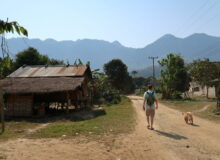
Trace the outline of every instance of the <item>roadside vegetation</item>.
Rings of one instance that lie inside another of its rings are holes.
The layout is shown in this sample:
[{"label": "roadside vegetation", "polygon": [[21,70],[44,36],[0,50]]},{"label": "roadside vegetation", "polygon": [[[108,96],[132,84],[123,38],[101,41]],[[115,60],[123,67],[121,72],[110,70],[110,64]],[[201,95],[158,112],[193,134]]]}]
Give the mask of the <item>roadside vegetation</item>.
[{"label": "roadside vegetation", "polygon": [[0,133],[0,141],[3,141],[11,139],[19,138],[24,137],[27,133],[28,129],[32,129],[38,126],[40,124],[38,123],[30,122],[27,120],[20,121],[20,120],[17,121],[15,120],[11,121],[9,121],[5,122],[5,131],[4,133]]},{"label": "roadside vegetation", "polygon": [[76,121],[69,119],[71,120],[62,120],[52,123],[46,127],[40,130],[31,136],[32,137],[39,138],[62,137],[70,137],[82,135],[94,137],[101,137],[105,135],[113,134],[115,135],[123,133],[128,133],[132,131],[134,127],[135,123],[135,117],[131,102],[128,98],[124,97],[123,97],[121,102],[118,104],[114,104],[109,106],[105,105],[101,107],[102,111],[95,115],[94,116],[94,117],[90,119],[89,117],[81,120]]},{"label": "roadside vegetation", "polygon": [[193,82],[196,82],[202,86],[200,87],[204,88],[206,85],[206,97],[209,98],[209,93],[208,91],[209,87],[213,87],[214,85],[217,89],[219,87],[220,73],[220,63],[216,62],[210,62],[209,59],[205,59],[203,60],[197,59],[199,60],[195,60],[187,67],[189,68],[189,72]]},{"label": "roadside vegetation", "polygon": [[[165,69],[162,69],[161,72],[160,84],[160,88],[162,95],[162,99],[180,99],[182,94],[188,91],[190,86],[190,77],[185,66],[184,60],[179,54],[175,54],[169,53],[171,54],[167,54],[167,57],[157,62],[163,67],[165,67]],[[184,94],[185,97],[188,95]]]},{"label": "roadside vegetation", "polygon": [[[135,123],[135,113],[133,109],[131,101],[127,97],[123,96],[120,103],[116,104],[106,105],[101,105],[100,107],[89,110],[84,110],[68,114],[64,114],[57,117],[48,118],[43,116],[41,119],[27,119],[22,121],[18,120],[10,121],[6,122],[5,132],[0,135],[0,141],[16,138],[45,138],[58,137],[69,138],[77,136],[86,136],[92,138],[101,138],[106,135],[117,135],[125,133],[130,133],[134,129]],[[44,128],[37,130],[36,132],[30,133],[28,131],[37,127],[43,124],[45,122],[50,123]]]},{"label": "roadside vegetation", "polygon": [[135,89],[135,85],[134,82],[127,69],[127,66],[119,59],[114,59],[108,62],[109,63],[104,64],[103,68],[104,72],[100,72],[99,69],[93,71],[93,80],[92,84],[93,92],[93,98],[94,104],[99,104],[97,105],[104,104],[109,104],[107,105],[115,104],[119,103],[121,100],[120,95],[125,94],[129,94],[133,93]]},{"label": "roadside vegetation", "polygon": [[38,52],[35,48],[29,47],[27,49],[16,54],[15,59],[10,58],[9,56],[5,57],[4,58],[0,57],[0,79],[2,79],[4,78],[14,71],[20,67],[24,65],[55,65],[64,64],[64,62],[60,60],[56,60],[56,59],[50,58],[46,55],[43,55]]},{"label": "roadside vegetation", "polygon": [[216,99],[208,99],[204,96],[197,96],[193,95],[191,99],[180,99],[176,100],[160,99],[160,103],[161,103],[171,108],[176,109],[182,112],[191,112],[195,115],[200,117],[203,118],[217,122],[220,122],[220,116],[215,114],[216,112]]}]

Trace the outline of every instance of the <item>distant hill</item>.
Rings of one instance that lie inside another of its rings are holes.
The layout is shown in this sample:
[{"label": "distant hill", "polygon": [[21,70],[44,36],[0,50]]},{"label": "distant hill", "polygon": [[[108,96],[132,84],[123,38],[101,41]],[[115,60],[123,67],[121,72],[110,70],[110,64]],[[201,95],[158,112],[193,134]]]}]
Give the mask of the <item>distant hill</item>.
[{"label": "distant hill", "polygon": [[141,53],[145,54],[149,54],[151,53],[160,57],[164,57],[168,52],[180,53],[183,57],[189,61],[192,61],[193,59],[202,58],[208,58],[211,60],[220,60],[220,37],[215,37],[204,34],[194,34],[185,38],[178,38],[172,35],[168,34],[162,37],[153,43],[149,45],[144,48],[140,49]]},{"label": "distant hill", "polygon": [[126,47],[122,45],[117,41],[111,42],[100,40],[85,39],[74,41],[58,41],[51,39],[47,39],[43,41],[39,39],[15,38],[8,39],[8,44],[10,52],[15,55],[17,53],[25,49],[29,46],[31,46],[39,50],[41,54],[47,54],[49,57],[54,58],[61,59],[65,61],[69,60],[70,63],[74,63],[75,59],[80,58],[83,62],[90,61],[92,68],[102,68],[103,64],[114,58],[119,58],[123,60],[127,65],[130,70],[141,70],[152,64],[152,61],[147,58],[150,56],[157,56],[162,59],[166,54],[171,52],[175,53],[179,53],[189,62],[194,59],[201,58],[210,58],[210,60],[219,61],[220,59],[220,37],[215,37],[204,34],[194,34],[185,38],[178,38],[170,34],[166,34],[154,42],[150,44],[143,48],[132,48]]}]

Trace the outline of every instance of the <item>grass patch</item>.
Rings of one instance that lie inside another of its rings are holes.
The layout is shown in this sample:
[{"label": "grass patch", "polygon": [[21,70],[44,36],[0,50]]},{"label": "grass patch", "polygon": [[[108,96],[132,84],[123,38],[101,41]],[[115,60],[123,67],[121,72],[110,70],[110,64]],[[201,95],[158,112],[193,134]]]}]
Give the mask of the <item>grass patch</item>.
[{"label": "grass patch", "polygon": [[220,115],[216,115],[214,112],[216,111],[216,103],[212,103],[214,104],[210,104],[212,105],[206,110],[202,112],[197,113],[195,114],[203,118],[208,119],[212,121],[214,121],[218,123],[220,122]]},{"label": "grass patch", "polygon": [[169,107],[177,109],[184,112],[191,111],[191,112],[200,110],[201,109],[207,105],[213,105],[216,103],[214,102],[206,102],[198,101],[182,100],[160,100],[160,102]]},{"label": "grass patch", "polygon": [[8,140],[9,139],[14,138],[18,138],[24,136],[27,130],[28,129],[36,127],[38,125],[37,123],[33,123],[25,121],[18,121],[20,122],[12,121],[8,121],[10,122],[5,122],[5,132],[1,134],[0,135],[0,141]]},{"label": "grass patch", "polygon": [[[216,122],[220,122],[220,117],[219,115],[215,115],[214,110],[215,112],[216,106],[216,100],[214,99],[206,99],[205,97],[199,96],[193,96],[191,100],[160,100],[160,102],[168,107],[176,109],[182,112],[192,112],[196,115],[203,118],[211,120]],[[208,106],[208,108],[204,110],[203,110],[205,106]]]},{"label": "grass patch", "polygon": [[132,131],[134,127],[135,122],[134,113],[131,101],[126,97],[122,97],[122,100],[120,104],[114,104],[110,106],[103,106],[105,113],[94,118],[76,121],[72,120],[65,120],[57,121],[52,123],[46,127],[31,135],[32,138],[40,138],[61,137],[62,135],[66,135],[68,137],[79,135],[84,135],[89,136],[87,135],[95,136],[100,135],[98,136],[109,134],[114,134],[127,133]]}]

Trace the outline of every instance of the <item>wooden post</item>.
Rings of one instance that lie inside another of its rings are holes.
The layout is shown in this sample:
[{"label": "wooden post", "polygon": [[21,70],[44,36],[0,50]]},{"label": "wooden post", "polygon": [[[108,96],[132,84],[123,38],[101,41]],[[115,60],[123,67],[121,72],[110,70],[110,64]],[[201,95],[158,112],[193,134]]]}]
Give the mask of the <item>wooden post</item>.
[{"label": "wooden post", "polygon": [[67,100],[66,113],[69,113],[69,107],[71,104],[71,100],[69,94],[69,92],[67,92]]},{"label": "wooden post", "polygon": [[4,114],[4,104],[3,93],[4,92],[0,91],[0,107],[1,111],[0,109],[1,115],[1,125],[2,125],[1,129],[1,133],[3,133],[5,129],[5,125]]}]

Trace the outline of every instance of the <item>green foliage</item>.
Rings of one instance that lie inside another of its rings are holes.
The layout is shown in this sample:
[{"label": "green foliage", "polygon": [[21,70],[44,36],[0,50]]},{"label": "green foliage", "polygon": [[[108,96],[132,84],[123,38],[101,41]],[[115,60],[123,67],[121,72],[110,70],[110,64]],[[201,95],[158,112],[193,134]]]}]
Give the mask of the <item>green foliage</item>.
[{"label": "green foliage", "polygon": [[13,61],[10,57],[0,58],[0,79],[2,79],[9,75],[10,74],[16,69],[24,65],[59,65],[64,64],[64,62],[59,60],[54,59],[50,59],[47,55],[41,55],[36,49],[32,48],[29,48],[21,52],[16,55],[15,61]]},{"label": "green foliage", "polygon": [[5,36],[5,33],[12,33],[16,32],[20,35],[21,34],[25,36],[28,36],[28,33],[26,29],[18,24],[16,21],[10,22],[7,21],[9,20],[5,21],[7,22],[0,20],[0,35],[2,35],[1,46],[1,47],[3,58],[5,57],[5,54],[8,58],[9,56],[9,52]]},{"label": "green foliage", "polygon": [[152,77],[146,77],[148,78],[142,77],[134,77],[133,80],[136,87],[136,88],[140,88],[144,86],[146,86],[150,84],[152,80]]},{"label": "green foliage", "polygon": [[[148,89],[148,85],[151,84],[152,84],[153,78],[154,77],[134,77],[133,79],[136,89],[138,89],[136,93],[138,95],[143,96],[144,92],[146,92]],[[160,88],[156,87],[153,89],[157,92],[155,93],[159,93],[160,92]]]},{"label": "green foliage", "polygon": [[182,93],[178,91],[175,91],[172,96],[173,99],[182,99]]},{"label": "green foliage", "polygon": [[59,60],[54,59],[50,59],[47,55],[41,55],[35,48],[29,47],[29,48],[23,51],[18,53],[17,55],[16,53],[15,63],[15,67],[16,69],[24,65],[55,65],[64,64],[64,62]]},{"label": "green foliage", "polygon": [[84,65],[82,61],[80,60],[82,59],[76,59],[74,63],[74,65],[81,66],[79,65]]},{"label": "green foliage", "polygon": [[10,57],[6,57],[4,58],[0,58],[0,79],[2,79],[9,75],[12,71],[13,72],[14,67],[13,62],[13,61]]},{"label": "green foliage", "polygon": [[93,99],[95,104],[111,103],[116,104],[120,102],[120,96],[118,91],[112,87],[111,83],[110,83],[108,78],[105,74],[97,72],[99,71],[97,70],[93,71],[92,70],[93,76],[93,80],[92,84],[93,88]]},{"label": "green foliage", "polygon": [[90,66],[91,62],[89,61],[87,61],[86,64],[88,66]]},{"label": "green foliage", "polygon": [[7,22],[0,20],[0,34],[8,33],[12,33],[17,32],[19,35],[22,34],[25,36],[28,36],[28,32],[25,28],[21,26],[15,21],[11,22]]},{"label": "green foliage", "polygon": [[113,59],[104,65],[104,71],[105,73],[108,77],[109,81],[114,88],[118,90],[122,93],[129,93],[133,92],[135,88],[132,77],[130,76],[127,70],[127,66],[119,59]]},{"label": "green foliage", "polygon": [[[189,65],[190,70],[190,74],[194,82],[196,82],[202,86],[202,87],[207,86],[207,88],[214,85],[212,81],[218,78],[219,78],[219,70],[218,66],[214,63],[209,61],[209,59],[199,60],[201,59],[193,61],[193,63]],[[207,90],[207,94],[206,95],[208,99],[208,88]]]},{"label": "green foliage", "polygon": [[[83,120],[79,121],[74,121],[66,120],[66,114],[65,117],[58,121],[53,122],[49,125],[30,136],[30,137],[37,138],[42,138],[61,137],[62,135],[66,135],[67,137],[71,137],[79,135],[84,135],[88,137],[89,138],[103,138],[101,137],[107,134],[117,135],[118,134],[129,133],[133,131],[135,125],[135,121],[134,110],[131,102],[128,98],[124,97],[122,97],[122,99],[120,103],[116,105],[114,104],[110,107],[106,105],[103,106],[104,111],[105,113],[104,115],[92,116],[93,118]],[[91,115],[91,113],[87,113],[87,115]],[[79,112],[78,115],[83,114]],[[75,115],[69,115],[72,117]]]},{"label": "green foliage", "polygon": [[[74,61],[74,65],[78,66],[83,65],[91,66],[90,65],[90,61],[88,61],[84,64],[81,60],[82,59],[77,59]],[[68,61],[68,63],[69,63],[69,62]]]},{"label": "green foliage", "polygon": [[216,88],[217,100],[217,104],[216,111],[219,112],[220,112],[220,81],[218,81],[217,84]]},{"label": "green foliage", "polygon": [[219,79],[220,81],[220,63],[218,62],[216,63],[215,63],[217,71],[216,74],[217,72],[216,76],[218,80]]},{"label": "green foliage", "polygon": [[138,72],[135,70],[134,70],[130,73],[133,75],[134,78],[135,76]]},{"label": "green foliage", "polygon": [[65,64],[63,60],[59,60],[51,58],[49,61],[49,65],[64,65]]},{"label": "green foliage", "polygon": [[128,75],[127,78],[127,80],[123,83],[125,83],[124,88],[122,91],[122,93],[129,94],[134,93],[135,89],[135,85],[133,81],[133,78],[132,77]]},{"label": "green foliage", "polygon": [[165,58],[158,62],[161,66],[165,66],[167,68],[161,70],[161,77],[160,82],[162,94],[162,98],[175,98],[179,97],[177,93],[180,92],[182,92],[181,93],[189,90],[189,86],[190,78],[186,68],[184,65],[184,61],[182,57],[180,55],[169,53],[166,58]]},{"label": "green foliage", "polygon": [[212,80],[219,78],[217,66],[213,63],[208,60],[210,59],[199,60],[201,59],[193,61],[193,62],[190,66],[190,74],[193,80],[194,81],[198,83],[202,86],[208,86],[212,85]]},{"label": "green foliage", "polygon": [[26,121],[27,120],[23,120],[21,121],[6,121],[5,124],[5,132],[2,134],[0,134],[0,142],[5,141],[10,139],[14,139],[24,137],[24,135],[28,132],[25,132],[29,129],[33,129],[36,128],[39,124],[39,123]]},{"label": "green foliage", "polygon": [[20,52],[16,55],[15,64],[15,68],[18,68],[24,65],[42,65],[49,64],[49,58],[46,56],[40,54],[35,48],[29,47],[29,48],[21,52]]}]

